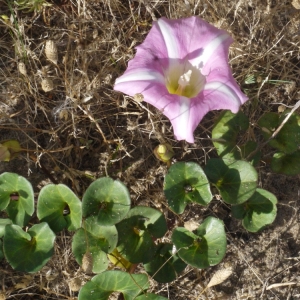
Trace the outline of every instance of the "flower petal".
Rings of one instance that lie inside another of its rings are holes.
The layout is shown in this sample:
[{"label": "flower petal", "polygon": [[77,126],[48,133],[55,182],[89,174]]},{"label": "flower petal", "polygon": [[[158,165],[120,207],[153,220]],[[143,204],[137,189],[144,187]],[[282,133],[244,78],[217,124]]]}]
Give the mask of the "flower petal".
[{"label": "flower petal", "polygon": [[194,143],[194,138],[193,133],[196,128],[200,122],[207,112],[211,110],[208,104],[204,100],[202,92],[198,97],[190,99],[182,96],[180,96],[176,103],[172,102],[167,106],[165,108],[163,112],[170,120],[172,124],[173,128],[174,134],[177,140],[185,140],[190,143]]},{"label": "flower petal", "polygon": [[205,85],[203,92],[203,98],[206,99],[202,102],[210,109],[207,110],[211,110],[228,109],[234,113],[238,112],[241,105],[248,99],[240,90],[235,87],[234,82],[229,81],[225,83],[216,81],[214,82],[210,82]]},{"label": "flower petal", "polygon": [[147,81],[152,82],[150,81],[155,81],[158,83],[165,84],[165,79],[162,74],[159,73],[154,70],[142,69],[136,69],[133,71],[129,71],[124,74],[121,77],[117,78],[115,84],[116,84],[115,89],[118,90],[116,87],[121,83],[130,82],[134,82],[143,81]]},{"label": "flower petal", "polygon": [[179,55],[178,42],[174,36],[174,31],[170,23],[171,20],[168,20],[164,18],[160,18],[157,22],[157,26],[158,26],[162,35],[163,40],[164,40],[168,55],[169,58],[174,58],[176,59],[180,57]]},{"label": "flower petal", "polygon": [[[191,110],[190,108],[191,104],[191,99],[179,95],[179,98],[176,104],[169,105],[165,108],[164,113],[170,120],[172,124],[173,128],[174,134],[177,140],[186,140],[187,142],[194,143],[194,138],[193,133],[194,129],[191,123],[191,116],[190,118]],[[197,123],[196,127],[199,124]]]}]

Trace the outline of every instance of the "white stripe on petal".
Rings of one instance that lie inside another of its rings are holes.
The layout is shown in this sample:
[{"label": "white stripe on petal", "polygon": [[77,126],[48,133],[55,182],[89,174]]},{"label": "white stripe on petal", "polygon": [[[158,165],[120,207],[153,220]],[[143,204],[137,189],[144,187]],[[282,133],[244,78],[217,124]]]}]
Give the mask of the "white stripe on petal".
[{"label": "white stripe on petal", "polygon": [[206,84],[205,85],[203,90],[210,90],[218,92],[224,94],[227,98],[231,99],[239,106],[242,104],[240,99],[233,89],[226,85],[226,83],[218,82],[210,82]]},{"label": "white stripe on petal", "polygon": [[220,45],[227,39],[229,38],[229,35],[227,34],[223,34],[218,36],[217,37],[207,44],[203,50],[203,53],[199,56],[192,60],[190,60],[190,62],[192,65],[197,67],[204,66],[210,58],[211,56],[215,55],[215,52]]},{"label": "white stripe on petal", "polygon": [[163,19],[159,19],[157,22],[158,25],[160,29],[167,48],[168,56],[170,58],[179,58],[178,47],[178,41],[175,40],[173,31],[170,27]]},{"label": "white stripe on petal", "polygon": [[176,126],[176,136],[180,138],[182,138],[186,136],[189,129],[188,127],[190,116],[190,103],[191,103],[189,98],[181,96],[179,102],[180,107],[179,114],[178,116],[172,119],[172,123],[174,124],[175,122]]},{"label": "white stripe on petal", "polygon": [[158,72],[141,69],[138,69],[134,71],[129,73],[126,73],[120,77],[116,79],[115,85],[116,84],[128,82],[135,81],[155,81],[160,83],[165,84],[165,79],[163,75]]}]

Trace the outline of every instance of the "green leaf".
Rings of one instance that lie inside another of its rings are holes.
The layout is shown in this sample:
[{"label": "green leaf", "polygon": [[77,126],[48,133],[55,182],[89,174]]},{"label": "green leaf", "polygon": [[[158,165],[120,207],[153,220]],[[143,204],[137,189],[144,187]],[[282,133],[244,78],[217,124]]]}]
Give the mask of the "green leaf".
[{"label": "green leaf", "polygon": [[135,298],[135,300],[169,300],[166,298],[155,294],[149,293],[145,293],[147,294],[143,294]]},{"label": "green leaf", "polygon": [[234,115],[231,111],[224,110],[215,122],[212,132],[213,143],[220,157],[227,157],[234,158],[234,160],[240,159],[239,153],[236,150],[236,140],[239,132],[247,130],[249,125],[249,121],[247,117],[240,111]]},{"label": "green leaf", "polygon": [[181,214],[184,210],[188,202],[194,202],[198,203],[202,205],[206,205],[212,200],[212,195],[210,190],[210,186],[206,176],[202,168],[197,164],[193,162],[179,162],[171,166],[168,173],[165,177],[164,188],[164,192],[169,204],[170,208],[175,212]]},{"label": "green leaf", "polygon": [[210,159],[207,163],[205,170],[207,176],[212,183],[216,186],[220,193],[224,201],[230,204],[239,204],[244,202],[248,200],[252,195],[255,191],[257,186],[257,180],[258,176],[256,171],[254,167],[249,163],[244,161],[236,161],[232,163],[227,164],[221,159]]},{"label": "green leaf", "polygon": [[233,204],[231,208],[232,216],[235,218],[241,220],[245,217],[246,213],[246,210],[244,206],[247,202],[243,202],[245,203],[234,205]]},{"label": "green leaf", "polygon": [[275,220],[277,211],[277,207],[276,206],[277,202],[277,198],[271,193],[263,189],[258,188],[248,201],[240,205],[232,206],[232,210],[233,216],[239,216],[237,217],[243,216],[242,224],[248,231],[252,232],[256,232],[262,229],[266,226],[270,224]]},{"label": "green leaf", "polygon": [[157,210],[149,207],[137,206],[130,210],[126,218],[116,225],[119,236],[118,248],[119,253],[132,263],[137,263],[141,262],[146,263],[150,261],[156,252],[156,246],[153,241],[154,238],[162,238],[167,231],[167,225],[163,214]]},{"label": "green leaf", "polygon": [[277,173],[281,173],[287,175],[295,175],[300,174],[300,150],[299,150],[290,154],[286,154],[281,152],[275,153],[272,159],[271,163],[271,167],[273,171]]},{"label": "green leaf", "polygon": [[5,209],[10,219],[16,224],[22,227],[27,225],[31,216],[33,215],[34,209],[34,194],[32,186],[30,182],[25,179],[25,178],[14,173],[9,173],[7,172],[0,175],[0,210]]},{"label": "green leaf", "polygon": [[54,253],[54,245],[55,235],[50,228],[47,223],[41,223],[33,226],[26,232],[22,230],[22,228],[13,224],[5,226],[5,233],[3,241],[5,258],[15,270],[26,272],[37,272],[45,265]]},{"label": "green leaf", "polygon": [[129,193],[125,185],[119,181],[106,177],[95,180],[89,187],[84,194],[82,203],[83,215],[85,218],[91,215],[97,216],[99,225],[105,226],[109,226],[113,225],[117,223],[125,217],[129,210],[131,202]]},{"label": "green leaf", "polygon": [[213,217],[207,217],[204,221],[198,228],[195,234],[182,227],[179,227],[175,229],[172,235],[172,240],[176,247],[177,248],[179,257],[188,264],[194,267],[202,269],[218,264],[223,258],[225,254],[227,245],[224,225],[222,221]]},{"label": "green leaf", "polygon": [[1,239],[4,235],[5,231],[5,226],[9,224],[12,224],[12,221],[9,219],[0,219],[0,237]]},{"label": "green leaf", "polygon": [[[253,141],[248,141],[243,145],[241,146],[239,151],[240,153],[241,160],[246,160],[249,154],[255,151],[257,147],[257,143]],[[251,157],[249,163],[254,166],[257,166],[260,160],[261,156],[261,152],[259,151],[252,156]]]},{"label": "green leaf", "polygon": [[176,279],[179,273],[185,269],[186,265],[177,255],[172,253],[173,245],[169,244],[159,244],[157,251],[153,259],[148,263],[143,265],[148,274],[153,277],[153,279],[161,283],[165,283],[170,282]]},{"label": "green leaf", "polygon": [[0,240],[0,261],[4,258],[3,247],[3,243],[1,239]]},{"label": "green leaf", "polygon": [[61,231],[62,229],[66,228],[69,230],[75,230],[81,226],[81,220],[82,216],[81,209],[81,203],[77,196],[66,186],[62,184],[54,185],[55,184],[50,184],[43,187],[39,194],[37,208],[37,215],[40,220],[48,223],[51,229],[55,232]]},{"label": "green leaf", "polygon": [[[300,144],[300,116],[295,113],[293,113],[289,119],[284,125],[274,139],[270,140],[269,145],[287,154],[290,154],[297,150]],[[266,140],[270,138],[275,130],[277,129],[290,111],[291,110],[287,110],[280,115],[276,113],[272,112],[266,113],[259,119],[258,124],[261,128],[263,135]]]},{"label": "green leaf", "polygon": [[144,290],[149,288],[149,284],[147,276],[144,274],[131,274],[120,271],[106,271],[94,277],[84,285],[81,289],[79,293],[78,300],[105,300],[109,299],[109,295],[114,292],[121,292],[123,295],[125,300],[133,300],[139,294]]},{"label": "green leaf", "polygon": [[106,253],[111,253],[115,248],[117,246],[118,236],[117,230],[115,226],[99,226],[96,216],[91,216],[86,219],[83,224],[83,228],[80,228],[75,234],[73,238],[72,245],[72,250],[76,260],[81,266],[82,262],[82,259],[85,253],[89,252],[92,256],[93,260],[93,267],[92,271],[95,273],[99,273],[105,271],[108,266],[108,261]]}]

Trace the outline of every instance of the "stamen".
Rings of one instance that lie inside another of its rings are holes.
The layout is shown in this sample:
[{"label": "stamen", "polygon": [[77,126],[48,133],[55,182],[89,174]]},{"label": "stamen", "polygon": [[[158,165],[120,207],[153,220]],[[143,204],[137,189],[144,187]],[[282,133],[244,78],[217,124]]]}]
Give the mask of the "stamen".
[{"label": "stamen", "polygon": [[176,94],[180,95],[184,95],[183,94],[185,87],[189,85],[190,83],[191,76],[192,74],[192,70],[188,70],[188,71],[179,77],[178,83],[178,87],[176,91]]}]

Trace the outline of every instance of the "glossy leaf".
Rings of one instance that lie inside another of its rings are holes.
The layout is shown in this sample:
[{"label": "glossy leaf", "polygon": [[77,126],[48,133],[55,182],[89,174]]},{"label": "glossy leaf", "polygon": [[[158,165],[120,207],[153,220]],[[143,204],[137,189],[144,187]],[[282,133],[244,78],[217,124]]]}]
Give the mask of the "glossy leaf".
[{"label": "glossy leaf", "polygon": [[[294,112],[289,119],[284,125],[274,139],[270,140],[269,144],[280,151],[285,153],[290,154],[297,150],[300,144],[300,116]],[[263,135],[266,140],[270,138],[275,130],[277,129],[286,117],[290,110],[286,110],[285,112],[280,115],[278,113],[270,112],[266,113],[259,119],[258,124],[261,128]]]},{"label": "glossy leaf", "polygon": [[164,192],[169,204],[170,208],[175,212],[181,214],[184,210],[188,202],[194,202],[198,203],[202,205],[207,205],[211,201],[212,197],[208,180],[202,168],[197,164],[193,162],[179,162],[171,166],[168,173],[165,177],[164,188]]},{"label": "glossy leaf", "polygon": [[81,212],[81,203],[77,196],[66,186],[62,184],[54,185],[55,184],[50,184],[43,187],[39,194],[37,208],[37,215],[40,220],[48,223],[52,230],[56,232],[60,231],[65,228],[69,230],[75,230],[81,226],[82,213]]},{"label": "glossy leaf", "polygon": [[172,240],[178,251],[178,256],[189,265],[201,269],[218,264],[223,258],[225,254],[227,241],[226,240],[226,234],[224,229],[224,225],[222,221],[213,217],[207,217],[204,221],[198,228],[195,233],[191,232],[184,228],[180,227],[175,229],[172,235]]},{"label": "glossy leaf", "polygon": [[156,246],[153,241],[154,238],[162,238],[167,231],[167,225],[163,214],[159,211],[149,207],[137,206],[130,210],[126,218],[116,225],[119,235],[118,250],[122,256],[132,263],[137,263],[141,262],[146,263],[150,261],[156,252]]},{"label": "glossy leaf", "polygon": [[131,274],[120,271],[106,271],[94,277],[84,285],[81,289],[79,293],[78,300],[105,300],[109,299],[109,295],[114,292],[121,292],[123,295],[125,300],[132,300],[144,290],[149,289],[149,284],[147,276],[144,274]]},{"label": "glossy leaf", "polygon": [[26,232],[22,230],[22,228],[17,225],[12,224],[5,227],[5,234],[3,240],[5,258],[15,270],[26,272],[37,272],[45,265],[54,253],[54,245],[55,235],[47,224],[43,222],[44,223],[37,224],[33,226]]},{"label": "glossy leaf", "polygon": [[5,226],[9,224],[12,224],[12,221],[9,219],[0,219],[0,237],[1,239],[4,235],[5,231]]},{"label": "glossy leaf", "polygon": [[83,213],[83,217],[87,217],[93,215],[97,216],[99,225],[106,226],[110,226],[115,224],[122,220],[126,215],[130,209],[130,204],[131,202],[129,193],[125,185],[119,181],[106,177],[95,180],[90,186],[89,186],[85,193],[83,197],[82,205]]},{"label": "glossy leaf", "polygon": [[184,270],[187,264],[179,258],[177,254],[173,254],[172,251],[173,245],[169,244],[159,244],[157,251],[153,259],[148,263],[143,265],[148,274],[153,277],[154,280],[161,283],[165,283],[173,281],[177,278],[178,274]]},{"label": "glossy leaf", "polygon": [[239,132],[247,130],[249,125],[249,121],[247,117],[240,111],[235,114],[228,110],[224,110],[215,122],[212,132],[213,143],[220,157],[225,157],[225,156],[233,158],[236,160],[241,158],[240,157],[236,147],[237,142],[236,140]]},{"label": "glossy leaf", "polygon": [[112,252],[115,248],[117,244],[118,239],[118,235],[117,230],[115,226],[103,226],[99,225],[96,216],[91,216],[86,219],[83,224],[83,228],[80,228],[75,234],[73,238],[72,245],[72,250],[77,262],[81,265],[84,254],[88,252],[91,253],[93,260],[93,266],[92,271],[97,274],[106,270],[108,266],[108,260],[106,254]]},{"label": "glossy leaf", "polygon": [[227,164],[221,159],[210,159],[205,167],[205,171],[207,176],[212,183],[216,186],[220,193],[224,201],[230,204],[239,204],[244,202],[248,200],[252,195],[255,191],[257,186],[257,173],[253,166],[249,163],[244,161],[236,161],[232,163]]},{"label": "glossy leaf", "polygon": [[14,173],[9,173],[7,172],[0,175],[0,210],[5,209],[10,219],[16,224],[22,227],[27,224],[34,211],[34,194],[32,186],[30,182],[25,179],[25,178]]},{"label": "glossy leaf", "polygon": [[257,144],[256,142],[252,141],[247,141],[244,145],[240,146],[239,152],[240,154],[240,159],[243,160],[248,160],[249,163],[251,163],[251,165],[256,166],[258,165],[261,157],[261,153],[260,151],[256,152],[253,156],[250,157],[250,160],[247,159],[249,154],[253,153],[256,149],[258,145]]},{"label": "glossy leaf", "polygon": [[248,231],[252,232],[256,232],[262,229],[266,226],[272,223],[275,219],[277,211],[277,207],[276,206],[277,202],[277,198],[271,193],[263,189],[258,188],[248,201],[240,205],[232,206],[232,210],[233,216],[242,219],[242,224]]},{"label": "glossy leaf", "polygon": [[290,154],[286,154],[281,152],[275,153],[272,159],[271,163],[271,167],[274,172],[283,174],[288,175],[295,175],[300,174],[300,150],[299,150]]}]

